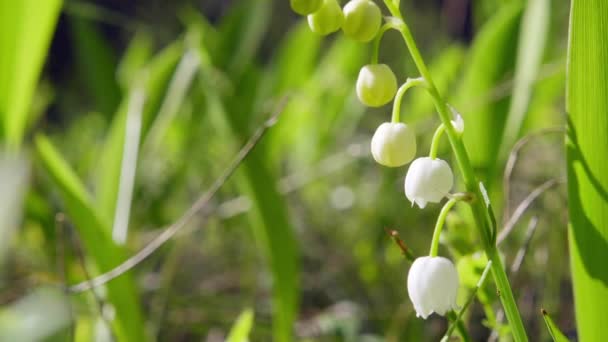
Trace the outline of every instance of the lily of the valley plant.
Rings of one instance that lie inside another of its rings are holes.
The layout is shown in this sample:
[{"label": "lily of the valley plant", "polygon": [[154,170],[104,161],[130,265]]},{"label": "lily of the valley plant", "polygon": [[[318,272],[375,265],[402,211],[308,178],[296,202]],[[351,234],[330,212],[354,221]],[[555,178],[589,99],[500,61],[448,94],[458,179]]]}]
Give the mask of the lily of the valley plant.
[{"label": "lily of the valley plant", "polygon": [[[475,200],[466,201],[471,207],[477,230],[488,260],[488,266],[491,270],[515,341],[527,341],[527,337],[504,269],[496,248],[496,228],[491,207],[488,201],[481,200],[483,185],[476,179],[461,138],[465,132],[462,118],[443,98],[436,87],[399,8],[399,0],[382,0],[390,13],[383,21],[381,10],[376,3],[370,0],[351,0],[341,9],[337,0],[291,0],[292,8],[298,13],[308,16],[308,22],[312,31],[324,35],[336,32],[341,28],[345,35],[359,42],[373,42],[371,62],[361,68],[356,84],[356,93],[362,104],[371,107],[379,107],[393,101],[393,109],[390,122],[381,123],[374,134],[371,143],[372,156],[380,164],[387,167],[400,167],[410,162],[416,155],[416,139],[414,130],[400,119],[401,103],[404,95],[411,87],[420,87],[426,90],[433,100],[441,121],[433,137],[429,155],[413,160],[405,178],[405,196],[413,203],[424,209],[429,203],[440,203],[445,197],[450,197],[441,210],[434,230],[429,256],[417,258],[412,264],[407,281],[407,291],[418,316],[426,318],[433,313],[443,315],[452,310],[459,310],[456,301],[459,286],[458,275],[453,263],[447,258],[438,256],[439,237],[448,212],[459,200],[466,198]],[[396,30],[401,34],[421,77],[408,78],[399,88],[396,76],[388,65],[379,63],[378,58],[381,38],[387,30]],[[443,134],[447,135],[460,171],[467,196],[448,196],[454,184],[454,175],[447,161],[437,158],[438,142]]]}]

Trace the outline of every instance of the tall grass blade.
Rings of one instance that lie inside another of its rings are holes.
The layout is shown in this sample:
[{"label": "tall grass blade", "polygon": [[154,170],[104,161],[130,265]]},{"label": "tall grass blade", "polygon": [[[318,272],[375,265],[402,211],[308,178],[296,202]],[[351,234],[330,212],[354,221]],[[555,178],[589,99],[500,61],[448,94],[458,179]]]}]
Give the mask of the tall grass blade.
[{"label": "tall grass blade", "polygon": [[[114,116],[110,129],[106,137],[101,154],[99,172],[96,176],[96,200],[100,213],[109,220],[113,218],[115,214],[119,185],[121,165],[126,132],[128,101],[133,94],[127,96]],[[138,74],[143,85],[146,98],[141,119],[141,138],[145,136],[163,100],[170,78],[183,51],[181,42],[176,42],[165,48],[148,63],[145,68],[138,70]],[[139,86],[139,82],[131,84],[132,92]]]},{"label": "tall grass blade", "polygon": [[225,342],[247,342],[249,341],[248,337],[253,325],[254,313],[252,309],[248,308],[241,313],[232,327],[228,336]]},{"label": "tall grass blade", "polygon": [[[455,108],[464,108],[469,100],[487,96],[492,97],[491,91],[500,83],[506,80],[513,69],[522,9],[521,2],[508,2],[500,8],[496,14],[487,21],[475,39],[468,59],[467,68],[460,90],[456,96]],[[509,103],[508,98],[497,101],[490,101],[484,100],[472,110],[467,110],[462,112],[467,128],[463,138],[473,165],[486,186],[490,191],[490,181],[504,127]]]},{"label": "tall grass blade", "polygon": [[569,341],[567,337],[563,334],[549,315],[543,308],[541,311],[544,321],[547,328],[551,337],[554,342],[567,342]]},{"label": "tall grass blade", "polygon": [[0,0],[0,117],[2,118],[3,132],[8,147],[16,148],[21,144],[28,121],[28,115],[38,80],[62,4],[62,0],[47,0],[43,1],[31,0],[14,1],[10,0]]},{"label": "tall grass blade", "polygon": [[519,32],[519,44],[517,50],[517,58],[512,95],[509,110],[501,144],[499,155],[500,160],[506,160],[507,155],[520,134],[521,129],[530,103],[534,88],[534,84],[538,75],[545,49],[549,28],[551,8],[550,5],[550,0],[529,0],[525,9]]},{"label": "tall grass blade", "polygon": [[[273,341],[285,342],[293,340],[292,333],[298,307],[299,281],[299,269],[297,244],[292,227],[289,221],[285,202],[274,185],[276,178],[267,164],[266,151],[263,144],[256,147],[241,166],[236,176],[240,190],[252,200],[252,208],[249,212],[251,226],[261,249],[269,264],[272,275]],[[213,117],[214,124],[218,125],[219,131],[229,139],[238,141],[246,132],[238,128],[236,120],[226,110],[223,104],[214,92],[209,88],[207,93],[209,114]]]},{"label": "tall grass blade", "polygon": [[93,99],[96,110],[109,117],[115,112],[120,102],[120,90],[116,76],[116,71],[118,63],[118,59],[106,38],[100,31],[95,23],[79,17],[72,17],[70,31],[75,49],[77,66],[83,87],[88,90]]},{"label": "tall grass blade", "polygon": [[568,121],[566,145],[567,153],[569,225],[569,243],[578,337],[580,341],[608,341],[605,311],[608,306],[608,268],[605,263],[608,258],[608,164],[605,159],[608,154],[608,9],[608,2],[601,0],[572,0],[571,5],[567,73],[566,107],[568,114]]},{"label": "tall grass blade", "polygon": [[[65,208],[67,216],[71,219],[84,243],[87,252],[93,259],[99,271],[107,271],[119,264],[124,258],[124,251],[114,244],[110,236],[109,223],[100,216],[96,211],[91,198],[81,181],[46,136],[38,135],[35,140],[35,146],[38,158],[43,168],[57,187]],[[107,294],[109,302],[113,305],[116,313],[115,324],[115,331],[120,340],[134,342],[145,341],[143,325],[140,306],[134,281],[130,274],[126,274],[107,284]]]},{"label": "tall grass blade", "polygon": [[124,244],[127,240],[130,212],[134,186],[139,151],[142,121],[142,115],[145,99],[145,94],[144,89],[138,86],[133,92],[129,102],[125,127],[125,134],[121,164],[120,175],[112,233],[113,240],[118,244]]}]

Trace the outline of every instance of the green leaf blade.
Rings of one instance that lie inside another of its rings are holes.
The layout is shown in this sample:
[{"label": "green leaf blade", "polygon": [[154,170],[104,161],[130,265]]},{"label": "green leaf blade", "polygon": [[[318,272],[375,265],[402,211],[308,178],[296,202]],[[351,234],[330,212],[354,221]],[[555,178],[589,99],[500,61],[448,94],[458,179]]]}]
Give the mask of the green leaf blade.
[{"label": "green leaf blade", "polygon": [[5,138],[7,145],[13,148],[18,148],[22,141],[27,124],[30,108],[39,77],[56,24],[62,4],[62,0],[51,0],[45,1],[25,0],[23,1],[0,1],[0,113],[2,117]]},{"label": "green leaf blade", "polygon": [[[86,252],[90,254],[101,272],[107,271],[118,265],[124,258],[124,251],[113,243],[109,234],[109,223],[102,219],[96,211],[89,194],[74,172],[48,139],[44,136],[40,135],[35,138],[35,145],[39,160],[43,168],[49,175],[57,187],[66,208],[66,214],[70,217],[78,231],[86,247]],[[116,331],[119,339],[132,342],[145,341],[142,317],[135,284],[130,274],[126,274],[113,280],[106,285],[109,302],[113,305],[116,311]]]},{"label": "green leaf blade", "polygon": [[248,308],[243,311],[238,317],[233,326],[225,342],[247,342],[249,334],[252,328],[254,319],[254,313],[252,309]]},{"label": "green leaf blade", "polygon": [[608,259],[608,165],[605,158],[608,153],[608,140],[606,136],[608,129],[608,41],[608,2],[601,0],[572,0],[571,9],[567,70],[566,108],[568,113],[568,122],[566,143],[567,155],[569,218],[569,243],[578,337],[582,341],[608,341],[608,333],[604,311],[608,304],[608,269],[605,264]]},{"label": "green leaf blade", "polygon": [[[469,61],[460,89],[455,99],[455,106],[461,111],[467,128],[463,138],[473,166],[478,169],[479,176],[489,190],[500,143],[500,138],[503,132],[508,110],[508,99],[492,101],[492,92],[497,85],[505,81],[513,69],[522,9],[521,2],[509,2],[502,6],[499,10],[483,27],[475,39],[470,55],[467,57]],[[479,103],[471,104],[466,102],[470,99],[478,99],[482,99]]]}]

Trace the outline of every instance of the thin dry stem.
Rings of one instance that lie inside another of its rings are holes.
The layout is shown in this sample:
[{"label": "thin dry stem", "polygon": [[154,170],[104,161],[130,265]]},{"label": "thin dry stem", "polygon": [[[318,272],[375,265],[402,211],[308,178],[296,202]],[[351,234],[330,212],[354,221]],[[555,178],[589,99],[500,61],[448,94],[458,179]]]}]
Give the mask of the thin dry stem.
[{"label": "thin dry stem", "polygon": [[534,189],[533,191],[529,193],[527,197],[523,200],[520,203],[504,226],[502,230],[499,234],[497,240],[497,245],[504,241],[514,228],[519,220],[537,198],[552,187],[563,182],[556,179],[550,179]]},{"label": "thin dry stem", "polygon": [[275,110],[271,115],[256,131],[239,151],[231,163],[224,171],[214,182],[208,191],[201,195],[197,201],[174,223],[169,226],[164,231],[145,246],[138,252],[114,268],[90,280],[73,285],[68,288],[69,292],[74,293],[80,293],[102,285],[127,272],[139,264],[177,234],[197,215],[201,214],[203,219],[207,216],[208,212],[204,211],[208,206],[210,202],[219,190],[233,174],[257,144],[267,131],[271,127],[276,123],[287,101],[286,95],[279,103]]}]

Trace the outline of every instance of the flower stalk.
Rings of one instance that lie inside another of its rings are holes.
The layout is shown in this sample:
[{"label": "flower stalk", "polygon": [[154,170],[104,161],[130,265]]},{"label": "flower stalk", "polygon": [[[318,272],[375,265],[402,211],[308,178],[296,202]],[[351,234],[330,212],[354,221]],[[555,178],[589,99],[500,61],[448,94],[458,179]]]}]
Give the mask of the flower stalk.
[{"label": "flower stalk", "polygon": [[437,256],[440,237],[447,215],[453,206],[458,202],[458,198],[452,198],[446,202],[441,211],[438,217],[433,234],[429,256],[433,257]]},{"label": "flower stalk", "polygon": [[445,125],[441,124],[436,130],[433,136],[431,145],[430,150],[429,157],[432,159],[436,159],[438,150],[439,144],[440,139],[445,131]]},{"label": "flower stalk", "polygon": [[[391,22],[399,21],[400,25],[393,25],[401,34],[417,68],[426,83],[427,89],[432,98],[455,156],[456,161],[459,166],[467,192],[473,193],[477,199],[483,198],[476,178],[463,142],[451,123],[452,116],[446,102],[440,94],[436,87],[420,53],[409,29],[404,20],[397,3],[390,0],[383,0],[392,16]],[[491,219],[492,215],[490,206],[486,206],[483,201],[477,200],[471,203],[473,215],[487,257],[491,262],[491,270],[509,323],[512,331],[514,340],[519,342],[528,340],[514,297],[495,243],[495,223]]]}]

